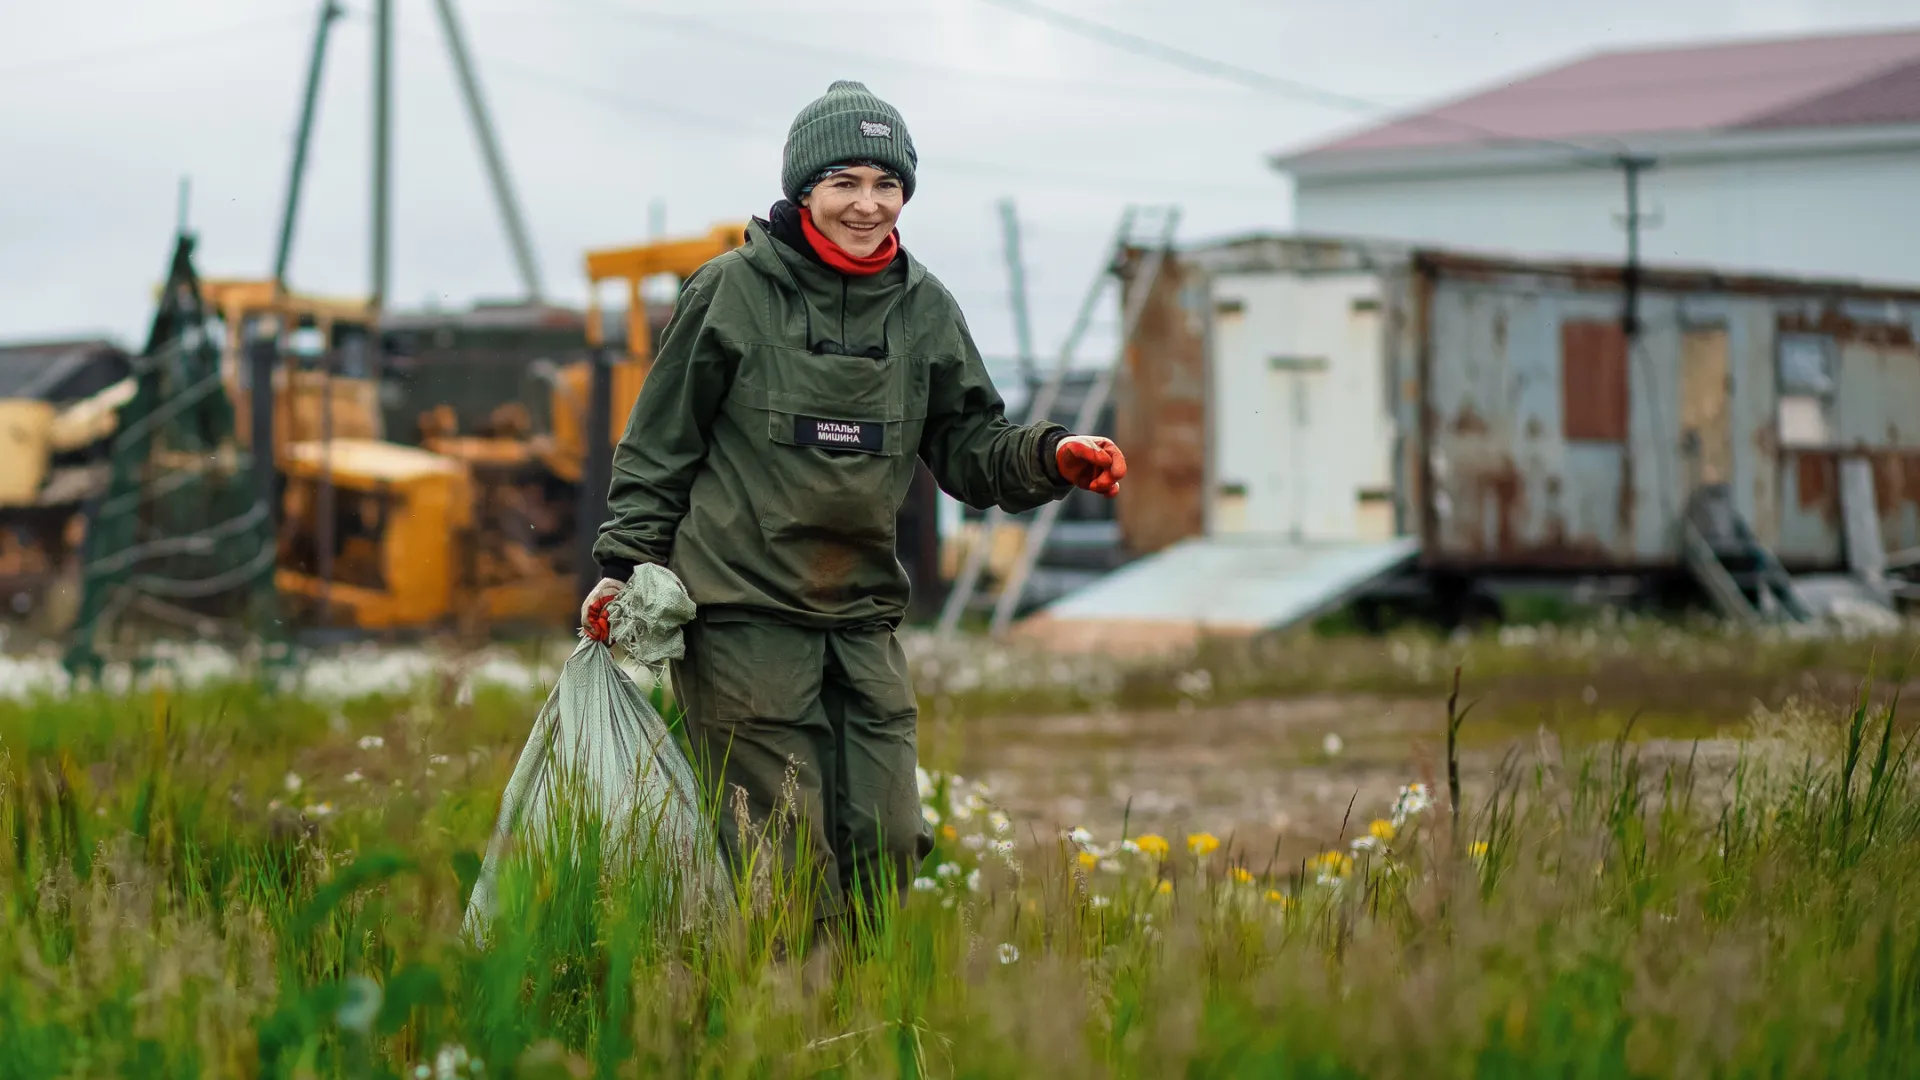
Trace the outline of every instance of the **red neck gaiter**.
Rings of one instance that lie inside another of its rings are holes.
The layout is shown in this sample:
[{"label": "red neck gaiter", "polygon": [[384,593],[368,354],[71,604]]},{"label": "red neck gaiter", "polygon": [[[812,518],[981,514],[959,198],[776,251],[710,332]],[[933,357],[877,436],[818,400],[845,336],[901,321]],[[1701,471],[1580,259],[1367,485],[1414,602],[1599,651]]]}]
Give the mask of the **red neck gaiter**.
[{"label": "red neck gaiter", "polygon": [[809,209],[802,207],[799,211],[802,232],[815,253],[827,264],[841,273],[856,276],[868,276],[879,273],[891,265],[899,250],[897,230],[891,231],[877,249],[870,256],[856,257],[825,236],[814,224]]}]

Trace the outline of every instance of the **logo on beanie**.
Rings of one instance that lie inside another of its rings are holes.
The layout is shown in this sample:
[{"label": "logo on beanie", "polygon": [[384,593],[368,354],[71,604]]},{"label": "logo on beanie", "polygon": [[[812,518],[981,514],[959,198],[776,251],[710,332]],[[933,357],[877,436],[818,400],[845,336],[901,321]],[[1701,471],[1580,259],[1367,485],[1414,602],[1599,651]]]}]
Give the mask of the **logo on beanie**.
[{"label": "logo on beanie", "polygon": [[878,138],[891,138],[892,128],[890,124],[879,122],[862,120],[860,124],[860,130],[863,137]]}]

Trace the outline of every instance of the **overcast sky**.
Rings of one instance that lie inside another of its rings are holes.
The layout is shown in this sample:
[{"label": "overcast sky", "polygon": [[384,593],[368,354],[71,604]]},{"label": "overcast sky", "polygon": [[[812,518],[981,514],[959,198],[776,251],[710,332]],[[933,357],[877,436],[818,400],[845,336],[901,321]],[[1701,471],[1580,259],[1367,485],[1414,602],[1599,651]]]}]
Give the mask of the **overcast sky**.
[{"label": "overcast sky", "polygon": [[[1014,344],[995,201],[1012,195],[1020,210],[1038,352],[1054,353],[1126,203],[1179,204],[1183,240],[1287,227],[1290,193],[1262,156],[1365,124],[1367,116],[1257,91],[1125,52],[985,0],[895,0],[813,3],[802,0],[462,0],[459,6],[552,299],[583,301],[582,252],[646,238],[652,201],[663,202],[670,235],[764,212],[777,195],[781,143],[792,114],[836,78],[857,78],[902,110],[921,154],[917,194],[902,218],[902,239],[958,296],[984,352],[1010,355]],[[268,274],[318,0],[3,0],[0,4],[0,341],[102,331],[132,343],[143,331],[174,228],[179,178],[191,177],[190,215],[204,275]],[[1881,27],[1916,18],[1913,0],[1628,0],[1566,5],[1527,0],[1353,0],[1043,0],[1050,6],[1207,56],[1398,108],[1494,83],[1596,49],[1667,41]],[[391,305],[409,307],[515,295],[518,284],[430,0],[399,0]],[[332,39],[291,277],[296,289],[358,294],[369,286],[370,0],[352,0]]]}]

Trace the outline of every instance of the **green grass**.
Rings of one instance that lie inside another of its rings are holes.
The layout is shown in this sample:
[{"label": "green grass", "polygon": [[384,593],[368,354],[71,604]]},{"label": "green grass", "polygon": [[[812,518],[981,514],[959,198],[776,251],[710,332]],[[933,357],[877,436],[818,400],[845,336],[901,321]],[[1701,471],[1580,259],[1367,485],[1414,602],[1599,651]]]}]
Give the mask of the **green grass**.
[{"label": "green grass", "polygon": [[[510,871],[489,948],[465,943],[460,920],[503,782],[539,700],[520,693],[455,694],[446,687],[325,707],[241,686],[0,706],[0,1076],[411,1076],[442,1054],[442,1075],[605,1076],[1815,1076],[1912,1074],[1920,1046],[1920,793],[1910,739],[1892,706],[1856,680],[1854,701],[1813,707],[1763,733],[1733,770],[1645,767],[1624,737],[1554,757],[1510,755],[1485,797],[1457,806],[1446,778],[1413,813],[1362,805],[1324,847],[1352,863],[1286,865],[1200,837],[1131,837],[1060,838],[993,821],[990,798],[936,773],[927,802],[941,817],[940,843],[903,910],[885,913],[854,948],[806,956],[805,882],[779,881],[724,898],[722,917],[687,923],[659,873],[602,870],[590,820],[577,864],[550,855]],[[1461,703],[1438,737],[1466,746],[1488,720]],[[1812,656],[1824,670],[1867,670],[1864,654]],[[1464,696],[1497,691],[1507,674],[1470,676]]]}]

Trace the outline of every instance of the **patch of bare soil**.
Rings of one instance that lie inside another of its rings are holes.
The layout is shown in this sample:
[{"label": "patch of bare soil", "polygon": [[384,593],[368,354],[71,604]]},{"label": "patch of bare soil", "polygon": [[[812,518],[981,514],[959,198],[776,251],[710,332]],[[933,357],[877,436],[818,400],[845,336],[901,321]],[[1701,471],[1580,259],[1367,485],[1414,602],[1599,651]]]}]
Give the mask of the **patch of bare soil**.
[{"label": "patch of bare soil", "polygon": [[[1275,857],[1283,865],[1364,835],[1371,820],[1388,816],[1403,785],[1421,781],[1438,797],[1446,788],[1444,704],[1434,702],[1333,695],[1154,711],[1069,714],[1039,717],[970,717],[961,722],[922,720],[923,760],[990,783],[997,801],[1044,843],[1065,829],[1084,825],[1102,842],[1121,834],[1160,833],[1179,843],[1188,832],[1211,832],[1257,868]],[[1739,749],[1737,740],[1648,742],[1635,745],[1646,773],[1657,778],[1669,762],[1684,766],[1694,756],[1703,796],[1731,766]],[[1465,805],[1476,805],[1490,788],[1503,756],[1516,748],[1525,761],[1539,760],[1542,743],[1537,733],[1516,732],[1512,738],[1481,743],[1461,752],[1461,778]],[[1549,760],[1560,752],[1547,740]]]}]

